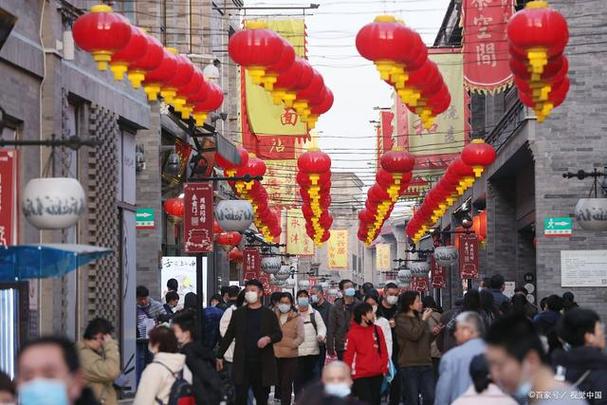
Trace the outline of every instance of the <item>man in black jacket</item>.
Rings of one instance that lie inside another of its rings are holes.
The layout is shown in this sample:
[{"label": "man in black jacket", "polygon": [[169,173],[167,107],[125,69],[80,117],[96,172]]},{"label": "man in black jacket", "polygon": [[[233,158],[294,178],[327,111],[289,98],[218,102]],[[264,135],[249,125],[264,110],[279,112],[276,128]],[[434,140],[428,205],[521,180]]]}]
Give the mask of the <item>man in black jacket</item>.
[{"label": "man in black jacket", "polygon": [[592,405],[607,404],[607,356],[604,352],[606,343],[605,338],[604,326],[596,312],[588,309],[575,308],[566,312],[558,323],[557,330],[558,336],[572,347],[569,351],[556,350],[553,356],[553,364],[564,368],[566,380],[576,386],[578,390],[586,395],[586,400]]},{"label": "man in black jacket", "polygon": [[346,279],[342,279],[339,284],[339,288],[342,292],[343,298],[336,300],[329,313],[329,321],[327,327],[327,341],[326,346],[328,355],[343,360],[343,355],[345,351],[345,344],[347,335],[352,319],[352,313],[354,306],[361,302],[355,298],[355,291],[353,281]]},{"label": "man in black jacket", "polygon": [[282,332],[276,316],[271,310],[263,306],[261,302],[263,295],[263,286],[257,279],[246,281],[245,288],[245,300],[247,305],[235,310],[232,315],[228,328],[221,342],[217,356],[217,366],[219,371],[223,368],[223,356],[232,342],[235,341],[233,364],[233,377],[236,388],[236,405],[246,405],[249,388],[253,390],[257,405],[266,405],[271,385],[277,384],[277,364],[272,345],[282,340]]}]

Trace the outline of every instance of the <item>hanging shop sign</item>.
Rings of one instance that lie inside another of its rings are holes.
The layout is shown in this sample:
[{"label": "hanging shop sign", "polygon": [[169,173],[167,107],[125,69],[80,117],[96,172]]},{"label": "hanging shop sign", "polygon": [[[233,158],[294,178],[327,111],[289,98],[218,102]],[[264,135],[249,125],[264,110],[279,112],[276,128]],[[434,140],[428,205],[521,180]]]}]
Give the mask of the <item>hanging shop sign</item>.
[{"label": "hanging shop sign", "polygon": [[287,229],[286,227],[287,234],[287,253],[299,256],[312,256],[314,253],[314,245],[312,240],[306,233],[306,221],[301,210],[299,209],[287,209]]},{"label": "hanging shop sign", "polygon": [[261,263],[262,259],[258,250],[253,248],[245,248],[243,251],[244,258],[243,261],[243,267],[244,279],[249,280],[249,279],[258,278],[261,270]]},{"label": "hanging shop sign", "polygon": [[573,226],[573,222],[572,218],[568,217],[549,217],[544,219],[544,237],[570,237],[572,234]]},{"label": "hanging shop sign", "polygon": [[84,190],[78,180],[74,178],[60,177],[62,178],[39,178],[30,180],[23,191],[22,206],[23,213],[28,222],[39,229],[63,229],[68,228],[77,223],[80,217],[85,211],[86,207]]},{"label": "hanging shop sign", "polygon": [[16,240],[15,213],[16,201],[16,193],[15,189],[16,185],[16,151],[3,149],[0,152],[0,245],[5,246],[14,244]]},{"label": "hanging shop sign", "polygon": [[329,268],[336,268],[343,269],[347,268],[348,260],[348,230],[332,230],[328,243],[329,263]]},{"label": "hanging shop sign", "polygon": [[376,269],[379,271],[387,271],[391,270],[391,252],[389,244],[376,244]]},{"label": "hanging shop sign", "polygon": [[462,234],[459,241],[460,277],[463,279],[475,279],[479,277],[479,244],[478,237],[474,234]]},{"label": "hanging shop sign", "polygon": [[195,253],[210,253],[213,249],[213,186],[209,183],[187,183],[184,187],[185,213],[184,220],[184,230],[185,252],[190,254]]},{"label": "hanging shop sign", "polygon": [[[446,288],[446,270],[443,266],[438,264],[435,258],[431,258],[431,283],[433,288],[437,288],[439,289]],[[455,259],[457,261],[457,255]]]},{"label": "hanging shop sign", "polygon": [[136,210],[136,229],[155,229],[155,216],[153,208],[140,208]]}]

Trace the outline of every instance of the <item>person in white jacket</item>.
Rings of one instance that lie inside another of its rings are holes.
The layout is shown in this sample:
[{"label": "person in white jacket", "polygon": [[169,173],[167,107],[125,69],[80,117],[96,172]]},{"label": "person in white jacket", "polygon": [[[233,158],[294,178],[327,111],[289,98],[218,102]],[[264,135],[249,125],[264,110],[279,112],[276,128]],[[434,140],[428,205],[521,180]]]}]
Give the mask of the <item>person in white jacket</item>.
[{"label": "person in white jacket", "polygon": [[385,318],[377,315],[377,311],[380,299],[375,290],[372,290],[376,293],[371,293],[364,298],[364,302],[365,302],[372,306],[373,310],[376,315],[375,325],[379,326],[382,330],[383,334],[384,335],[388,353],[388,359],[392,358],[393,345],[391,328],[389,321]]},{"label": "person in white jacket", "polygon": [[304,342],[298,347],[298,356],[297,373],[294,383],[296,399],[299,398],[302,389],[316,378],[315,372],[321,345],[325,343],[327,329],[320,313],[312,308],[309,298],[308,290],[300,290],[297,294],[297,307],[304,324]]},{"label": "person in white jacket", "polygon": [[179,353],[178,343],[174,333],[170,328],[164,325],[159,325],[152,330],[149,335],[149,351],[154,354],[153,361],[144,369],[136,394],[133,405],[137,405],[168,404],[171,388],[177,377],[181,374],[188,382],[192,381],[191,374],[185,365],[186,356]]}]

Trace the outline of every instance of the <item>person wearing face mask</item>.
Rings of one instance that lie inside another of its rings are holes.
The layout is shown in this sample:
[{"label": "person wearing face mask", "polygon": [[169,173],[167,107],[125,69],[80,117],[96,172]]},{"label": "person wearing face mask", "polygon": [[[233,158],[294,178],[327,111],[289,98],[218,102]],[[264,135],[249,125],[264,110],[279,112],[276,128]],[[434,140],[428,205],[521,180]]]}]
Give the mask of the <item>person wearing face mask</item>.
[{"label": "person wearing face mask", "polygon": [[[228,405],[232,405],[235,400],[235,386],[232,377],[234,350],[234,340],[224,354],[223,369],[220,374],[224,382],[224,392],[225,390]],[[229,300],[232,304],[224,313],[220,321],[219,330],[221,337],[224,337],[231,320],[232,315],[235,310],[246,304],[244,297],[245,293],[244,289],[238,293],[236,300]]]},{"label": "person wearing face mask", "polygon": [[[395,366],[398,365],[398,358],[399,348],[395,328],[395,320],[397,313],[398,307],[397,307],[400,291],[399,287],[394,283],[388,283],[384,286],[383,293],[383,297],[378,306],[377,315],[378,317],[382,317],[388,320],[391,330],[392,345],[391,352],[392,361]],[[390,385],[389,401],[389,405],[398,405],[402,399],[402,388],[397,369],[397,375],[392,381]]]},{"label": "person wearing face mask", "polygon": [[16,405],[16,390],[13,382],[9,376],[1,371],[0,372],[0,405]]},{"label": "person wearing face mask", "polygon": [[[487,345],[486,354],[492,380],[505,392],[515,397],[520,404],[532,403],[536,405],[577,405],[588,404],[579,396],[580,387],[575,388],[557,379],[553,371],[541,340],[530,321],[521,315],[511,315],[497,319],[491,326],[485,337],[485,341]],[[537,393],[550,393],[540,397]]]},{"label": "person wearing face mask", "polygon": [[352,390],[354,396],[370,405],[381,405],[381,388],[384,377],[388,370],[388,353],[386,343],[382,329],[375,324],[375,314],[371,305],[365,302],[357,305],[353,310],[353,319],[351,327],[347,335],[346,349],[344,355],[344,362],[352,369],[352,377],[354,381]]},{"label": "person wearing face mask", "polygon": [[327,336],[327,355],[331,357],[336,357],[341,360],[343,360],[346,336],[350,327],[353,308],[361,302],[355,298],[356,291],[353,282],[347,279],[340,280],[339,288],[344,298],[336,299],[334,304],[329,313],[329,318]]},{"label": "person wearing face mask", "polygon": [[320,353],[320,344],[324,343],[326,336],[326,327],[322,317],[318,311],[312,308],[309,302],[309,293],[305,290],[301,290],[297,292],[297,305],[299,313],[302,318],[304,326],[304,340],[298,349],[297,371],[294,385],[296,398],[298,401],[302,389],[315,379],[315,369],[318,363],[318,357]]},{"label": "person wearing face mask", "polygon": [[253,391],[257,405],[267,405],[270,387],[277,384],[278,377],[277,372],[276,358],[274,354],[273,345],[282,340],[282,332],[278,320],[274,312],[262,305],[263,287],[260,281],[253,279],[247,281],[245,285],[245,298],[247,305],[233,311],[227,330],[221,341],[217,355],[217,367],[220,372],[223,367],[223,358],[230,345],[234,340],[233,377],[236,388],[236,405],[246,405],[250,387]]},{"label": "person wearing face mask", "polygon": [[323,367],[322,374],[320,382],[312,385],[306,390],[298,400],[297,404],[314,405],[363,405],[363,403],[351,395],[353,382],[350,369],[344,362],[336,360],[329,363]]},{"label": "person wearing face mask", "polygon": [[99,404],[91,390],[85,386],[76,346],[68,338],[51,336],[40,338],[27,342],[22,346],[17,359],[17,382],[18,402],[21,405],[95,405]]}]

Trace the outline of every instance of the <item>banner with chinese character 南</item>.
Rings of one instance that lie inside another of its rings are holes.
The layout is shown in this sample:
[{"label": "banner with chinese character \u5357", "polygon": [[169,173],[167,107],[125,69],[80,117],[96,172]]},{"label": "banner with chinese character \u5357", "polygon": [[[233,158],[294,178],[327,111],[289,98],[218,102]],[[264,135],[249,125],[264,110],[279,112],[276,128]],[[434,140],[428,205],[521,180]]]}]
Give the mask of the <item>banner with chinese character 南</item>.
[{"label": "banner with chinese character \u5357", "polygon": [[307,236],[305,225],[305,220],[300,209],[287,209],[287,239],[286,244],[287,253],[302,256],[310,256],[314,254],[314,245],[312,240]]},{"label": "banner with chinese character \u5357", "polygon": [[348,264],[348,230],[330,230],[331,234],[328,241],[329,267],[339,269],[346,269]]},{"label": "banner with chinese character \u5357", "polygon": [[469,234],[462,234],[459,238],[459,261],[460,277],[463,279],[475,279],[479,277],[479,243],[478,238],[475,234],[471,233]]},{"label": "banner with chinese character \u5357", "polygon": [[186,253],[210,253],[213,249],[213,222],[214,218],[213,207],[213,187],[211,183],[186,183],[184,186],[184,203],[185,207],[184,220],[184,241]]},{"label": "banner with chinese character \u5357", "polygon": [[377,271],[391,271],[391,252],[389,244],[375,244],[376,250],[376,267]]},{"label": "banner with chinese character \u5357", "polygon": [[[244,148],[255,153],[262,159],[295,159],[295,151],[302,146],[296,141],[309,139],[307,125],[300,120],[294,109],[288,108],[281,104],[277,105],[273,103],[271,95],[260,86],[253,84],[247,74],[241,74],[241,122]],[[291,43],[299,57],[306,57],[306,29],[304,19],[287,19],[283,20],[265,20],[269,27]]]},{"label": "banner with chinese character \u5357", "polygon": [[464,69],[464,84],[471,92],[486,93],[493,93],[502,91],[511,85],[513,76],[509,64],[509,56],[507,36],[507,23],[514,11],[514,0],[464,0],[462,8]]}]

